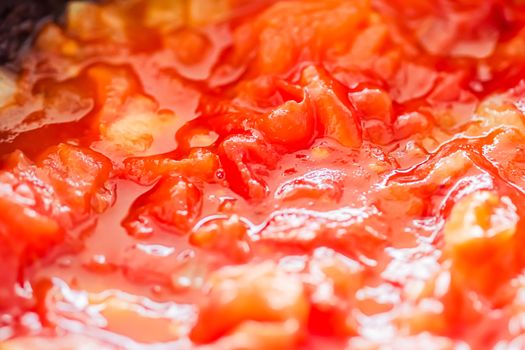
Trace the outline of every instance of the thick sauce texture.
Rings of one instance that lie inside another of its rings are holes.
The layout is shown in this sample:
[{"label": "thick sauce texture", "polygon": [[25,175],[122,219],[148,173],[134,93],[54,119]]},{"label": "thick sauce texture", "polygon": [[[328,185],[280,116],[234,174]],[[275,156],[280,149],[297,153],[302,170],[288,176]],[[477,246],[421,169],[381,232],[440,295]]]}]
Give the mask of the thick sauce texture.
[{"label": "thick sauce texture", "polygon": [[62,23],[43,26],[17,72],[0,71],[0,350],[108,350],[147,349],[254,350],[321,349],[374,350],[525,349],[525,3],[521,0],[288,0],[131,0],[100,3],[70,2]]}]

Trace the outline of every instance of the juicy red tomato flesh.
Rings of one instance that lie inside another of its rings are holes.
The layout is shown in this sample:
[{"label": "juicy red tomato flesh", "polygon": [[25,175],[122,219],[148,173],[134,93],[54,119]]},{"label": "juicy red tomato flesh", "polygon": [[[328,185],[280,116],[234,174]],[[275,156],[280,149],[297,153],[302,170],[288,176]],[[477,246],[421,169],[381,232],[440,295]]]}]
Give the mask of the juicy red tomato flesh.
[{"label": "juicy red tomato flesh", "polygon": [[134,0],[98,2],[70,1],[61,24],[48,23],[39,32],[16,73],[0,67],[0,350],[41,349],[200,349],[204,350],[329,349],[525,349],[525,54],[525,5],[519,0],[454,1],[390,0]]}]

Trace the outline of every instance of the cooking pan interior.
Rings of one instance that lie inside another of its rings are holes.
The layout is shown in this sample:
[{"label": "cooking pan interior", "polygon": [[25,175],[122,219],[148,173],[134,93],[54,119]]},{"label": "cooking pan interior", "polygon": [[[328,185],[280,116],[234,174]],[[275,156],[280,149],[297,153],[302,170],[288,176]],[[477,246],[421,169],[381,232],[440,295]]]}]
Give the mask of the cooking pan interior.
[{"label": "cooking pan interior", "polygon": [[0,65],[14,62],[19,54],[30,40],[32,35],[37,29],[39,25],[49,20],[58,19],[64,8],[67,0],[2,0],[0,3]]}]

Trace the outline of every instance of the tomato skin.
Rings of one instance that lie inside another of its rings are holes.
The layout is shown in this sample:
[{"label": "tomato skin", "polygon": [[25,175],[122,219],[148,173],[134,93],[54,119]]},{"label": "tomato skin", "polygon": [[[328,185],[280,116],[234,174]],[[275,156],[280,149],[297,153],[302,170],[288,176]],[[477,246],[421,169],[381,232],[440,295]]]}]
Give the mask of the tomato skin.
[{"label": "tomato skin", "polygon": [[265,110],[272,109],[292,100],[298,102],[298,103],[304,99],[304,93],[302,87],[292,83],[284,79],[274,76],[264,75],[262,76],[245,81],[240,81],[235,89],[236,95],[236,100],[241,101],[255,108]]},{"label": "tomato skin", "polygon": [[203,181],[207,181],[211,182],[216,180],[216,174],[220,166],[219,157],[215,154],[205,149],[201,149],[197,148],[192,150],[186,158],[176,160],[163,156],[135,157],[129,157],[124,160],[124,177],[143,185],[151,185],[160,178],[164,176],[180,174],[189,178],[195,178]]},{"label": "tomato skin", "polygon": [[250,199],[258,200],[267,196],[269,190],[261,175],[265,173],[267,169],[273,167],[279,158],[278,154],[268,142],[258,134],[250,135],[233,135],[223,140],[219,148],[219,155],[223,166],[226,172],[226,179],[233,190]]},{"label": "tomato skin", "polygon": [[178,30],[165,40],[164,41],[164,45],[168,47],[172,46],[176,57],[182,64],[190,66],[201,62],[206,59],[212,49],[213,48],[209,38],[203,33],[196,30],[187,29],[183,28]]},{"label": "tomato skin", "polygon": [[438,75],[432,68],[422,65],[408,63],[402,65],[396,75],[391,85],[391,93],[393,100],[399,103],[404,103],[408,101],[423,97],[429,93],[433,88]]},{"label": "tomato skin", "polygon": [[393,133],[391,129],[393,123],[394,117],[392,101],[389,95],[384,91],[380,89],[373,89],[365,88],[363,90],[349,93],[349,98],[355,106],[356,110],[361,113],[363,130],[372,142],[385,145],[393,141]]}]

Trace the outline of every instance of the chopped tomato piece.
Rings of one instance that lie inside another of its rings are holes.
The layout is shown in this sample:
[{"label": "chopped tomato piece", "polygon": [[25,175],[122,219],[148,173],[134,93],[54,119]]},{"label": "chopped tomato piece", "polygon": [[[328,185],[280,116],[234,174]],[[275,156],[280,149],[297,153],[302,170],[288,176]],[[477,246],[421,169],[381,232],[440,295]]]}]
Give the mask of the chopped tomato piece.
[{"label": "chopped tomato piece", "polygon": [[[10,232],[17,232],[22,240],[13,244],[24,247],[26,244],[35,248],[41,247],[46,248],[49,243],[60,239],[64,235],[59,222],[43,210],[37,207],[42,204],[42,199],[36,191],[30,187],[31,184],[20,183],[12,174],[6,173],[3,177],[4,184],[2,186],[2,197],[0,197],[0,211],[2,234],[7,236],[8,241],[15,241],[15,237],[9,237]],[[49,198],[54,202],[54,197]]]},{"label": "chopped tomato piece", "polygon": [[154,245],[138,244],[125,251],[122,258],[122,269],[126,277],[130,280],[137,283],[145,283],[169,286],[171,282],[172,275],[182,268],[186,264],[190,263],[193,258],[191,254],[177,253],[174,248],[158,245]]},{"label": "chopped tomato piece", "polygon": [[323,55],[326,48],[331,46],[344,47],[358,32],[359,25],[365,20],[369,10],[369,3],[365,1],[346,2],[329,0],[323,2],[295,1],[278,3],[263,13],[254,25],[260,47],[257,58],[257,69],[263,73],[279,73],[286,72],[303,54],[307,60],[315,60]]},{"label": "chopped tomato piece", "polygon": [[139,83],[136,76],[127,67],[111,66],[98,64],[88,68],[86,74],[96,85],[96,103],[98,107],[102,108],[102,113],[105,113],[107,118],[115,117],[115,112],[125,101],[129,96],[139,91]]},{"label": "chopped tomato piece", "polygon": [[380,89],[368,89],[366,88],[360,91],[351,93],[349,95],[355,106],[361,113],[364,119],[373,119],[382,121],[387,125],[392,124],[393,111],[392,102],[388,94]]},{"label": "chopped tomato piece", "polygon": [[400,67],[399,71],[396,75],[392,84],[391,91],[391,95],[396,102],[402,103],[425,96],[427,94],[431,91],[438,76],[436,72],[430,68],[425,66],[408,63]]},{"label": "chopped tomato piece", "polygon": [[515,129],[510,129],[495,136],[493,144],[489,147],[485,147],[483,151],[484,156],[494,165],[509,182],[521,189],[521,191],[525,191],[525,145],[520,144],[524,135]]},{"label": "chopped tomato piece", "polygon": [[356,334],[356,322],[352,317],[350,312],[354,299],[354,295],[363,282],[363,268],[359,263],[329,249],[319,248],[314,253],[308,267],[312,292],[310,296],[312,307],[309,319],[309,327],[314,333],[326,336],[346,336]]},{"label": "chopped tomato piece", "polygon": [[219,218],[212,220],[193,230],[190,236],[190,243],[198,247],[223,254],[231,260],[242,262],[246,260],[249,256],[251,251],[250,244],[250,240],[247,233],[247,225],[241,221],[238,216],[232,216],[228,218]]},{"label": "chopped tomato piece", "polygon": [[285,147],[290,150],[300,149],[306,147],[311,141],[314,135],[315,121],[311,104],[307,96],[303,101],[299,103],[293,100],[285,102],[283,105],[277,108],[267,115],[260,119],[259,123],[259,128],[268,141]]},{"label": "chopped tomato piece", "polygon": [[326,135],[336,140],[344,146],[352,147],[356,147],[360,146],[362,141],[361,128],[358,113],[354,106],[348,102],[345,102],[343,98],[338,97],[334,85],[337,83],[329,80],[321,75],[317,69],[313,67],[308,67],[303,72],[302,78],[306,85],[305,91],[312,101],[317,115]]},{"label": "chopped tomato piece", "polygon": [[[7,162],[12,171],[2,173],[3,181],[0,198],[3,233],[18,246],[39,250],[47,248],[49,244],[63,238],[64,230],[85,217],[92,210],[101,211],[109,206],[112,201],[112,194],[110,189],[105,187],[111,168],[109,160],[95,152],[63,144],[47,150],[35,165],[20,153],[13,154]],[[10,238],[10,232],[17,232],[24,237],[21,241],[17,241],[14,236]]]},{"label": "chopped tomato piece", "polygon": [[[277,270],[275,265],[268,263],[257,265],[247,265],[223,268],[210,277],[209,296],[200,308],[198,320],[191,332],[191,339],[198,343],[205,343],[215,340],[224,334],[231,333],[244,332],[254,326],[253,321],[257,321],[272,324],[281,323],[281,327],[286,327],[285,322],[294,322],[298,325],[292,337],[294,343],[298,341],[300,336],[300,327],[305,323],[308,313],[308,306],[302,282],[297,278],[284,272]],[[235,294],[235,298],[230,297]]]},{"label": "chopped tomato piece", "polygon": [[47,150],[45,154],[40,156],[40,160],[38,162],[49,177],[49,181],[65,205],[69,206],[74,212],[85,213],[91,208],[99,212],[108,207],[111,203],[110,189],[105,187],[105,183],[109,178],[112,167],[111,162],[107,158],[100,154],[93,151],[63,144],[61,144],[56,147]]},{"label": "chopped tomato piece", "polygon": [[[167,310],[175,310],[183,314],[189,312],[188,308],[174,303],[163,303],[149,302],[138,296],[126,293],[119,293],[109,290],[98,292],[81,292],[74,289],[62,282],[51,285],[44,294],[42,302],[45,306],[44,315],[46,321],[59,327],[62,322],[77,322],[82,321],[86,322],[86,330],[92,329],[95,324],[102,322],[104,330],[122,338],[123,337],[137,344],[147,345],[162,342],[174,341],[187,334],[191,319],[184,320],[176,313],[166,313]],[[140,332],[145,328],[149,328],[150,332]],[[56,307],[61,304],[65,307]],[[83,304],[77,302],[81,299]]]},{"label": "chopped tomato piece", "polygon": [[219,154],[223,165],[226,171],[226,177],[231,187],[237,192],[249,198],[256,199],[260,199],[265,197],[269,190],[262,177],[267,171],[267,169],[273,167],[279,156],[272,146],[266,142],[266,140],[255,134],[253,135],[233,135],[225,139],[220,145]]},{"label": "chopped tomato piece", "polygon": [[162,179],[149,191],[137,199],[133,204],[127,217],[124,219],[123,224],[130,235],[141,238],[150,236],[153,232],[153,226],[155,221],[180,234],[183,234],[190,230],[195,221],[200,214],[202,203],[202,194],[200,189],[194,184],[185,178],[180,176],[170,176]]},{"label": "chopped tomato piece", "polygon": [[489,98],[479,105],[475,115],[471,118],[471,122],[466,131],[467,135],[478,136],[496,129],[504,127],[515,129],[525,135],[525,115],[516,106],[511,99],[504,95],[496,95]]},{"label": "chopped tomato piece", "polygon": [[379,233],[382,229],[373,227],[377,226],[382,227],[380,223],[374,221],[373,215],[374,209],[355,209],[347,208],[347,210],[339,212],[337,216],[331,217],[330,212],[320,213],[290,209],[282,212],[275,212],[258,234],[256,244],[287,248],[292,252],[305,252],[312,251],[319,247],[328,247],[354,258],[366,260],[375,256],[382,247],[386,238],[383,234]]},{"label": "chopped tomato piece", "polygon": [[162,156],[140,157],[133,157],[127,158],[124,162],[126,173],[126,177],[141,184],[148,185],[154,182],[162,176],[179,174],[187,177],[196,178],[206,181],[213,181],[216,177],[216,173],[219,169],[219,160],[217,155],[204,149],[197,148],[192,150],[188,157],[180,160],[175,160]]},{"label": "chopped tomato piece", "polygon": [[452,261],[453,278],[457,278],[466,286],[487,295],[492,294],[502,283],[516,272],[516,263],[515,242],[516,226],[519,219],[514,205],[508,197],[499,198],[497,194],[491,192],[483,191],[474,193],[460,200],[453,208],[444,228],[445,244],[445,251]]}]

